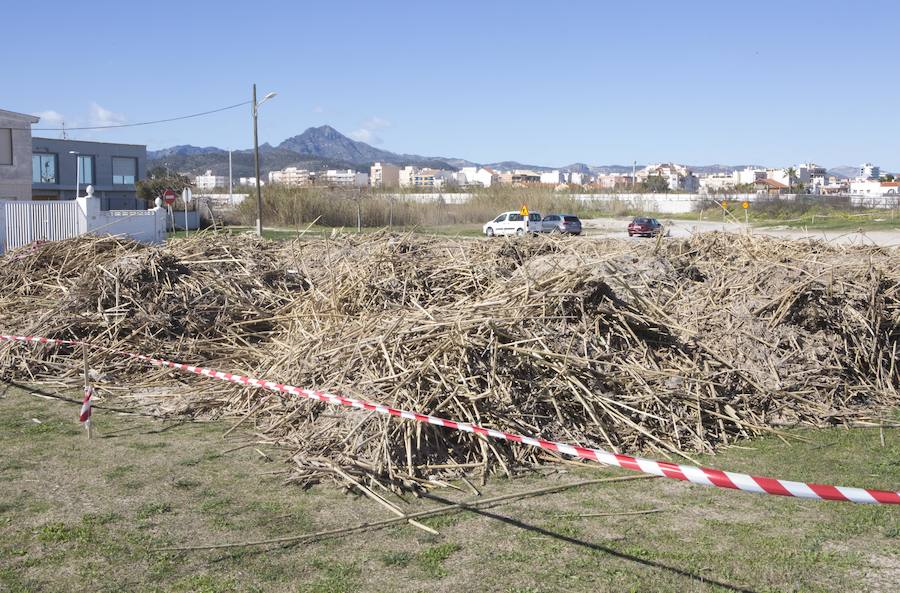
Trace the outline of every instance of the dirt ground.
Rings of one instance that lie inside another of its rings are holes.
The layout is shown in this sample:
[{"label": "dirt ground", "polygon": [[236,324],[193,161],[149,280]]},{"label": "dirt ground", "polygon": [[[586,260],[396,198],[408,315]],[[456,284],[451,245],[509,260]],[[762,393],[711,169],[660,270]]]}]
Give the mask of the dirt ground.
[{"label": "dirt ground", "polygon": [[[878,245],[884,247],[900,247],[900,229],[888,230],[849,230],[803,229],[784,226],[777,227],[751,227],[752,234],[771,236],[786,239],[815,239],[842,245]],[[696,233],[718,231],[737,233],[747,232],[747,226],[736,222],[725,223],[721,220],[682,220],[659,218],[669,230],[671,237],[688,237]],[[601,238],[628,238],[626,230],[628,223],[632,220],[629,216],[620,218],[595,218],[582,220],[586,236]],[[646,240],[635,236],[631,241]]]},{"label": "dirt ground", "polygon": [[[282,453],[257,443],[252,426],[243,426],[223,438],[231,424],[163,421],[95,409],[96,438],[88,440],[76,421],[78,405],[2,384],[0,388],[0,591],[193,591],[206,593],[248,591],[331,593],[358,591],[493,591],[511,593],[594,591],[895,591],[900,578],[900,508],[803,501],[703,488],[670,480],[650,479],[595,485],[513,502],[481,511],[443,516],[422,521],[441,533],[435,537],[407,525],[299,545],[251,547],[185,552],[153,552],[154,548],[254,540],[312,532],[391,517],[383,508],[364,498],[324,486],[305,490],[282,483]],[[900,487],[900,429],[835,429],[794,433],[803,440],[760,439],[729,448],[703,462],[720,468],[804,480],[885,488]],[[482,498],[599,477],[633,475],[620,470],[566,465],[516,479],[493,479],[481,488]],[[436,506],[438,500],[397,501],[408,513]],[[474,499],[472,494],[448,488],[435,493],[446,500]]]}]

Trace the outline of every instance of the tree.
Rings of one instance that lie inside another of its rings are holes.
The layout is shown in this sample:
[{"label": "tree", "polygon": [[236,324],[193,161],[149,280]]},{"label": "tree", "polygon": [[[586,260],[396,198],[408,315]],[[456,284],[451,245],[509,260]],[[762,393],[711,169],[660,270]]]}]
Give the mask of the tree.
[{"label": "tree", "polygon": [[148,179],[140,180],[136,183],[136,190],[137,196],[149,202],[151,202],[162,195],[165,190],[170,189],[180,195],[183,189],[192,185],[188,177],[174,172],[168,172],[164,167],[155,167],[148,172]]},{"label": "tree", "polygon": [[788,184],[790,193],[794,193],[793,189],[794,185],[794,180],[797,175],[797,171],[793,167],[787,168],[786,175],[787,173],[789,183]]},{"label": "tree", "polygon": [[883,182],[892,182],[896,179],[894,175],[892,174],[887,174],[880,177],[880,181]]},{"label": "tree", "polygon": [[649,193],[665,193],[669,191],[668,181],[661,176],[648,176],[642,184],[642,191]]}]

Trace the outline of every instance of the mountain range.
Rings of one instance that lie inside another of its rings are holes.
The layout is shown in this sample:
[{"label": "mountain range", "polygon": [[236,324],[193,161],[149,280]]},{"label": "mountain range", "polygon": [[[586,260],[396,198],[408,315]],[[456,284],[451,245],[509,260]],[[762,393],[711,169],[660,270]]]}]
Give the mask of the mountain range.
[{"label": "mountain range", "polygon": [[[527,169],[537,171],[563,170],[591,174],[624,174],[632,172],[632,165],[588,165],[584,163],[575,163],[562,167],[528,164],[510,161],[479,163],[460,158],[446,157],[431,157],[414,154],[401,154],[377,148],[366,143],[350,139],[329,125],[309,128],[302,133],[288,138],[276,146],[266,143],[260,146],[260,167],[263,177],[270,171],[292,166],[310,170],[337,169],[353,169],[368,173],[370,164],[377,162],[455,170],[468,166],[485,166],[500,170]],[[148,152],[148,169],[159,166],[194,175],[210,170],[217,175],[228,175],[228,151],[210,146],[177,145],[172,147]],[[253,149],[232,151],[232,173],[235,178],[253,176],[255,169]],[[726,173],[745,168],[746,165],[714,165],[688,167],[697,174]],[[830,170],[828,174],[850,177],[858,170],[854,167],[838,167]]]}]

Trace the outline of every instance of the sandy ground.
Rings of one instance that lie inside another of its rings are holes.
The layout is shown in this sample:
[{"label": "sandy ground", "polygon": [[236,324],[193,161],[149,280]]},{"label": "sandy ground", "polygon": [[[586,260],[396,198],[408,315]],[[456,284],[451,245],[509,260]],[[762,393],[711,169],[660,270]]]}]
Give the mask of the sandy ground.
[{"label": "sandy ground", "polygon": [[[900,247],[900,229],[888,230],[855,231],[841,230],[809,230],[786,227],[752,227],[751,233],[791,239],[811,238],[840,244],[872,245]],[[698,232],[722,231],[739,233],[746,232],[747,228],[744,224],[707,221],[674,220],[660,219],[668,230],[671,237],[686,237]],[[585,234],[592,237],[623,238],[636,241],[647,239],[638,237],[628,238],[626,230],[631,218],[595,218],[583,220]]]}]

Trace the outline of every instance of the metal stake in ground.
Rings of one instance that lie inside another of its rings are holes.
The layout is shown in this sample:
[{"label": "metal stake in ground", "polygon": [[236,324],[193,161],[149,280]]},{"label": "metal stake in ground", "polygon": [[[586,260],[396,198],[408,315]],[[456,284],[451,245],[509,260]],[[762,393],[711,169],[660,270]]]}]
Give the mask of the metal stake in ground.
[{"label": "metal stake in ground", "polygon": [[84,392],[84,396],[80,413],[79,420],[86,428],[88,439],[93,438],[93,426],[91,420],[92,411],[91,408],[91,401],[93,390],[90,383],[88,359],[88,344],[84,344],[83,349]]}]

